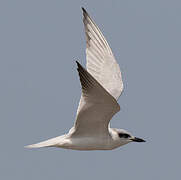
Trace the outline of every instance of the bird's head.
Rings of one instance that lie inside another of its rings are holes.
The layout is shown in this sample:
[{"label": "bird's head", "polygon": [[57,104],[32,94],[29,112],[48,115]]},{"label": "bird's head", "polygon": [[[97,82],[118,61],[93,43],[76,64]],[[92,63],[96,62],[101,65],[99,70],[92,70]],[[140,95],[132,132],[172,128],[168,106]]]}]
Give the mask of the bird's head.
[{"label": "bird's head", "polygon": [[134,136],[130,133],[125,130],[121,129],[116,129],[117,135],[117,136],[121,142],[121,143],[126,144],[130,142],[144,142],[146,141],[142,139]]}]

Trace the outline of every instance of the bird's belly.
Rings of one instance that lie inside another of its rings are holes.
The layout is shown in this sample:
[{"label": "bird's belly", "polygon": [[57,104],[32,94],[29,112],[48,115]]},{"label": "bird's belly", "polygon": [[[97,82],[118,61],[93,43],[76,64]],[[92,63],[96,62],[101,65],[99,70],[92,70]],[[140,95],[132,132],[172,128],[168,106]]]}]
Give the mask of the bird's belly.
[{"label": "bird's belly", "polygon": [[110,140],[106,138],[91,137],[84,137],[78,138],[79,137],[75,138],[71,138],[67,141],[68,142],[60,146],[59,147],[67,149],[80,150],[110,150],[115,148],[110,144]]}]

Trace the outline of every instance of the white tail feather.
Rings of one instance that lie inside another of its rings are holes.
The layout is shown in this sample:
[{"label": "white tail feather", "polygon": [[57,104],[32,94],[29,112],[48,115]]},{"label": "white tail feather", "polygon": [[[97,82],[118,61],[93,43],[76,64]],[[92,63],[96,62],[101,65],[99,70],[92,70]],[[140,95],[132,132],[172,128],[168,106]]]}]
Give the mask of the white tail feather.
[{"label": "white tail feather", "polygon": [[61,136],[49,139],[45,141],[43,141],[39,143],[34,144],[25,146],[25,148],[34,148],[49,147],[54,147],[59,143],[60,143],[62,139],[64,136],[65,135]]}]

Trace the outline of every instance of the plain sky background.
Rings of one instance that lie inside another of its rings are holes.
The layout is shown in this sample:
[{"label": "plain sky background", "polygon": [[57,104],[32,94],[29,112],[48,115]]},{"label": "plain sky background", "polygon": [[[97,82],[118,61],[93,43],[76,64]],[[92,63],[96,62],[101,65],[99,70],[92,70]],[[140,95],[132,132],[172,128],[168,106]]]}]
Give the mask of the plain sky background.
[{"label": "plain sky background", "polygon": [[[181,15],[181,0],[116,0],[112,1],[94,0],[71,0],[30,0],[0,0],[0,144],[0,179],[5,180],[42,180],[63,180],[70,179],[89,180],[98,179],[143,180],[162,179],[167,180],[180,178],[181,162],[181,142],[180,138],[181,118]],[[124,83],[124,92],[119,100],[121,111],[115,115],[111,122],[112,127],[123,128],[129,131],[134,135],[146,139],[147,143],[132,143],[111,151],[76,151],[54,148],[32,149],[25,149],[24,146],[66,133],[73,124],[81,92],[75,61],[78,59],[85,67],[85,38],[82,20],[81,6],[85,7],[91,16],[103,32],[110,45],[122,71]]]}]

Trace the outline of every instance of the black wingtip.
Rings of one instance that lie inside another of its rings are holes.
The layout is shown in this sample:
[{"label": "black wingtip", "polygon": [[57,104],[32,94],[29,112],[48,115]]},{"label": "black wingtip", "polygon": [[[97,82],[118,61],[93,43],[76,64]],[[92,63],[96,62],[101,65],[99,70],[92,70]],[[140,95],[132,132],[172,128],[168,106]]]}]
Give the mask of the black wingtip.
[{"label": "black wingtip", "polygon": [[77,65],[79,65],[81,64],[77,61],[76,60]]},{"label": "black wingtip", "polygon": [[82,7],[82,10],[84,15],[88,15],[87,11]]},{"label": "black wingtip", "polygon": [[78,61],[76,61],[77,65],[77,69],[79,72],[79,70],[83,71],[87,71],[86,70]]},{"label": "black wingtip", "polygon": [[77,61],[76,60],[77,68],[78,71],[78,68],[81,68],[81,64]]},{"label": "black wingtip", "polygon": [[83,12],[86,13],[87,13],[84,7],[81,7]]}]

